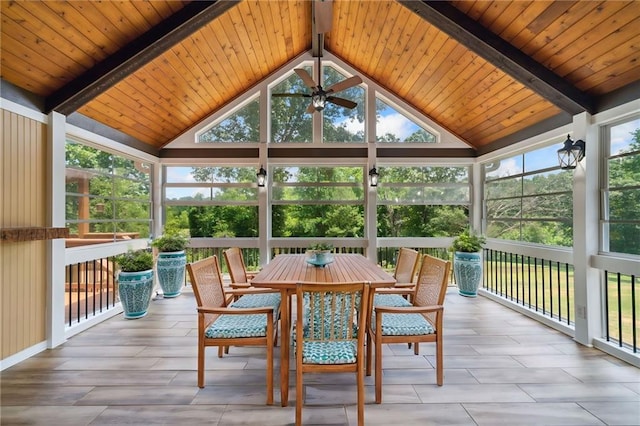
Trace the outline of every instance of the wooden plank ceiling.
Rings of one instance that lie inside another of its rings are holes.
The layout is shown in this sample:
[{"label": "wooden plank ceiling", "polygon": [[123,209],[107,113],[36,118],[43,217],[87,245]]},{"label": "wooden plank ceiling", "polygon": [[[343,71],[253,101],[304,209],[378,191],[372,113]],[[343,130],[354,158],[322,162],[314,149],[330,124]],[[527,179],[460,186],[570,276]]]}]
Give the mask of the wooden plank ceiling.
[{"label": "wooden plank ceiling", "polygon": [[[596,113],[603,97],[640,80],[640,1],[461,1],[451,2],[334,0],[332,29],[325,36],[324,48],[478,149],[559,114]],[[68,114],[75,111],[158,149],[262,80],[312,46],[311,1],[140,1],[46,1],[2,1],[1,78],[46,100],[45,113],[52,109]]]}]

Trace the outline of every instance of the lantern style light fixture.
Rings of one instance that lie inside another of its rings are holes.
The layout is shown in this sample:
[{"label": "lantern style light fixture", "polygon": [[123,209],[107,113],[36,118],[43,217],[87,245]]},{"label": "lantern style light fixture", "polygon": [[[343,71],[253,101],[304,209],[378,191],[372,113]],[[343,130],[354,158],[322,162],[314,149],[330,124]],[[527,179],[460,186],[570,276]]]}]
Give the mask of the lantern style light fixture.
[{"label": "lantern style light fixture", "polygon": [[369,172],[369,180],[370,186],[375,187],[378,185],[379,174],[377,171],[376,167],[374,166]]},{"label": "lantern style light fixture", "polygon": [[568,135],[563,147],[557,151],[558,158],[561,169],[575,169],[578,163],[584,158],[586,148],[584,140],[571,141],[570,135]]},{"label": "lantern style light fixture", "polygon": [[267,174],[266,170],[265,170],[261,165],[259,170],[256,174],[257,178],[257,183],[258,187],[264,187],[265,185]]}]

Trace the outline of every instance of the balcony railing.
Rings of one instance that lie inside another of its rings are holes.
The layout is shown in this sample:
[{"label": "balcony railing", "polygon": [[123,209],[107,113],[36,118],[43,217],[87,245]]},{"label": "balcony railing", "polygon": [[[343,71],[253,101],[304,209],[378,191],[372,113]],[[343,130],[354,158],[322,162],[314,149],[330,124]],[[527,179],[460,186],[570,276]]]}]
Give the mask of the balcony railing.
[{"label": "balcony railing", "polygon": [[637,285],[637,277],[634,275],[628,275],[614,272],[604,271],[604,287],[605,323],[606,341],[614,343],[620,347],[628,347],[634,353],[638,353],[638,330],[640,326],[638,322],[638,313],[639,307],[636,301],[638,296]]},{"label": "balcony railing", "polygon": [[112,308],[119,302],[113,256],[76,263],[66,266],[65,293],[65,323],[68,327],[78,324]]},{"label": "balcony railing", "polygon": [[557,321],[572,325],[574,321],[572,316],[574,311],[573,288],[573,265],[555,260],[491,249],[484,249],[484,281],[483,288],[514,303],[518,304]]},{"label": "balcony railing", "polygon": [[[574,274],[570,250],[558,250],[543,247],[533,248],[511,243],[490,242],[484,252],[484,278],[483,289],[499,298],[570,329],[574,328]],[[66,289],[65,322],[68,327],[81,323],[115,307],[119,302],[113,255],[127,250],[123,246],[110,249],[105,257],[101,257],[86,253],[70,258],[79,260],[66,265]],[[638,354],[639,305],[638,300],[637,275],[604,269],[598,262],[603,275],[602,294],[605,341]],[[261,263],[260,249],[255,239],[203,239],[193,241],[187,251],[187,262],[193,262],[215,254],[220,258],[223,274],[228,272],[221,253],[228,247],[241,246],[247,270],[258,270]],[[391,272],[395,267],[399,247],[412,247],[423,253],[450,260],[448,249],[449,242],[444,239],[413,239],[405,244],[392,239],[379,239],[376,257],[378,265]],[[307,247],[317,240],[289,239],[274,239],[271,243],[270,257],[283,253],[304,253]],[[332,239],[335,253],[360,253],[367,256],[367,241],[363,239]],[[96,248],[94,253],[103,253]]]}]

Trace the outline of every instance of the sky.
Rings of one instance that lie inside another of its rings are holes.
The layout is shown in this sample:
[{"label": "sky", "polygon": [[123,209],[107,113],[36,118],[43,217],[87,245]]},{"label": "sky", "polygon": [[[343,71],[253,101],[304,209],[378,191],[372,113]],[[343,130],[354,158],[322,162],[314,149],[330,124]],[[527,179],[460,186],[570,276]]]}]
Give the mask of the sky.
[{"label": "sky", "polygon": [[[420,129],[420,127],[403,115],[396,111],[388,105],[387,107],[378,111],[379,115],[377,126],[377,135],[383,135],[390,133],[396,135],[400,140],[404,140],[410,135]],[[339,124],[345,124],[348,131],[352,133],[362,130],[363,124],[345,119],[346,120]]]}]

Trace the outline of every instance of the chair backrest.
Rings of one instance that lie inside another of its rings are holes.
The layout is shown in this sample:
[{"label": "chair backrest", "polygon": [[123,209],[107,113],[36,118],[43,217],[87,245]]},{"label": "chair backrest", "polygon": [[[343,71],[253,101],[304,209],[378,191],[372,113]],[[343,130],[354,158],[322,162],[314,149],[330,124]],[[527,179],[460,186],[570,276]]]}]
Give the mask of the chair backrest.
[{"label": "chair backrest", "polygon": [[366,312],[369,296],[369,283],[364,282],[334,283],[326,283],[309,282],[305,283],[298,283],[296,288],[297,302],[297,314],[296,337],[297,341],[324,341],[353,340],[358,339],[359,343],[364,344],[366,325],[366,315],[358,315],[357,312]]},{"label": "chair backrest", "polygon": [[[419,306],[424,306],[443,305],[447,288],[451,262],[447,261],[428,255],[423,255],[421,263],[420,270],[416,284],[415,293],[412,300],[414,305]],[[426,314],[427,319],[433,324],[435,324],[435,313]]]},{"label": "chair backrest", "polygon": [[414,280],[418,266],[420,256],[418,251],[407,248],[400,248],[397,259],[394,273],[394,277],[397,283],[412,283]]},{"label": "chair backrest", "polygon": [[[213,255],[197,262],[187,264],[187,269],[198,307],[206,307],[210,308],[225,307],[226,303],[223,285],[223,281],[217,256]],[[205,319],[209,322],[213,320],[218,315],[207,314]]]},{"label": "chair backrest", "polygon": [[241,249],[238,247],[233,247],[224,251],[223,254],[226,262],[230,277],[232,283],[246,283],[248,282],[245,265]]}]

